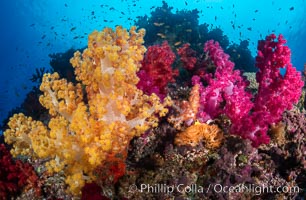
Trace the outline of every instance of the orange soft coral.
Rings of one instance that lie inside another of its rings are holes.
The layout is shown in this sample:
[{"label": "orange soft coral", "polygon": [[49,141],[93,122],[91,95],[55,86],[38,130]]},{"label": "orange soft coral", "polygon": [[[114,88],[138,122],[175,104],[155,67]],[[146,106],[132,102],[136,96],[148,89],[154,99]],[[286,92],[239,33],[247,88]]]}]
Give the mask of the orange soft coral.
[{"label": "orange soft coral", "polygon": [[176,116],[170,116],[168,119],[169,122],[173,124],[176,129],[181,130],[184,123],[188,126],[195,122],[197,117],[198,110],[200,105],[199,102],[200,98],[200,94],[199,89],[200,91],[200,86],[199,84],[195,84],[192,88],[191,93],[190,91],[189,101],[186,101],[178,102],[179,107],[175,107],[177,111],[178,109],[179,114]]},{"label": "orange soft coral", "polygon": [[223,134],[222,132],[217,125],[211,125],[203,123],[200,123],[196,122],[195,124],[189,127],[184,131],[178,134],[175,139],[175,144],[179,146],[184,145],[197,146],[200,142],[204,141],[206,147],[211,149],[219,147],[223,139]]},{"label": "orange soft coral", "polygon": [[[97,167],[106,166],[110,155],[115,155],[122,159],[120,163],[124,162],[126,157],[129,143],[132,138],[140,135],[149,128],[157,125],[159,116],[164,116],[167,112],[166,106],[171,105],[171,100],[166,97],[162,104],[156,94],[145,95],[136,86],[138,80],[136,73],[139,69],[141,60],[146,49],[142,44],[145,31],[141,29],[137,32],[135,26],[128,31],[119,26],[114,31],[108,27],[101,32],[95,31],[89,36],[88,47],[83,53],[76,52],[70,61],[74,68],[77,80],[81,82],[75,85],[59,78],[57,73],[45,74],[40,88],[43,94],[40,98],[41,104],[48,109],[51,117],[47,127],[42,122],[36,121],[21,114],[12,117],[9,124],[10,129],[4,132],[6,142],[13,145],[14,155],[22,154],[44,158],[50,158],[46,165],[49,172],[55,172],[64,171],[70,192],[80,196],[80,192],[86,181],[90,182],[96,178],[93,173]],[[82,99],[86,94],[86,102]],[[116,177],[121,173],[116,173]],[[85,86],[84,90],[81,85]]]}]

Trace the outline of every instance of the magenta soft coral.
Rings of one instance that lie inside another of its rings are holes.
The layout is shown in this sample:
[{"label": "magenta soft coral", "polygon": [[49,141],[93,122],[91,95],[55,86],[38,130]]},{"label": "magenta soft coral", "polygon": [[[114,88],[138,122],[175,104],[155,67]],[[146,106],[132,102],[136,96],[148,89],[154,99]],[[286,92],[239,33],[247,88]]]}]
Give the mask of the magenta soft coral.
[{"label": "magenta soft coral", "polygon": [[229,60],[229,56],[224,53],[218,42],[213,42],[215,41],[211,40],[205,43],[204,50],[213,63],[216,67],[216,70],[214,74],[206,74],[205,76],[208,86],[202,89],[200,102],[201,104],[199,112],[199,117],[200,121],[205,122],[210,119],[213,119],[221,114],[225,114],[234,121],[236,121],[248,114],[251,108],[252,108],[251,95],[250,93],[245,91],[245,89],[248,83],[240,74],[240,70],[234,70],[234,63]]},{"label": "magenta soft coral", "polygon": [[142,62],[142,66],[140,70],[137,74],[140,79],[137,85],[138,88],[144,91],[144,93],[149,95],[153,93],[157,94],[162,100],[167,94],[166,88],[169,83],[175,81],[174,77],[178,76],[178,70],[173,70],[171,66],[175,59],[175,55],[172,51],[171,48],[166,41],[161,45],[156,45],[148,47],[148,49]]},{"label": "magenta soft coral", "polygon": [[[269,143],[270,139],[267,133],[269,125],[280,121],[284,111],[292,108],[293,104],[298,102],[303,84],[300,73],[294,68],[290,62],[291,53],[289,48],[284,45],[286,42],[281,34],[276,41],[276,37],[273,33],[263,41],[260,41],[258,47],[258,55],[256,58],[256,65],[259,69],[256,78],[259,85],[258,92],[253,103],[251,100],[251,94],[245,90],[248,83],[240,76],[240,72],[234,69],[234,64],[229,60],[229,56],[225,54],[219,44],[211,40],[206,43],[204,49],[211,61],[216,66],[216,70],[214,74],[206,74],[206,79],[208,86],[202,89],[201,98],[201,105],[198,115],[201,121],[205,121],[216,118],[221,114],[227,115],[232,122],[231,133],[238,135],[246,139],[250,139],[255,147],[260,145]],[[284,76],[281,75],[280,68],[286,68]],[[199,82],[199,78],[194,77],[193,82]]]},{"label": "magenta soft coral", "polygon": [[[270,34],[272,35],[267,36],[265,40],[260,41],[258,45],[258,54],[256,58],[256,65],[259,70],[256,76],[257,82],[259,83],[258,94],[255,100],[255,111],[266,111],[270,113],[272,119],[271,123],[275,123],[281,120],[281,116],[284,110],[289,110],[293,107],[293,103],[297,103],[301,94],[302,90],[301,90],[304,84],[301,78],[301,74],[292,66],[291,61],[291,52],[288,46],[283,46],[286,42],[282,35],[279,35],[277,39],[275,34]],[[284,68],[286,72],[285,71],[284,77],[280,72],[280,68]]]},{"label": "magenta soft coral", "polygon": [[[274,123],[278,123],[281,119],[284,111],[292,109],[294,103],[297,103],[301,94],[304,83],[303,83],[300,72],[299,72],[292,66],[290,58],[291,56],[291,52],[288,46],[283,46],[286,42],[282,35],[278,35],[277,41],[275,33],[270,35],[264,40],[258,42],[258,54],[256,58],[256,65],[259,70],[256,75],[256,79],[259,84],[258,92],[255,98],[254,104],[254,108],[251,115],[232,125],[232,132],[242,136],[244,138],[248,138],[253,142],[253,146],[257,146],[263,143],[267,144],[270,139],[266,134],[269,126]],[[286,70],[284,76],[279,72],[282,67]]]},{"label": "magenta soft coral", "polygon": [[0,144],[0,199],[8,199],[16,195],[24,189],[26,188],[29,189],[35,187],[36,191],[35,191],[37,195],[40,195],[40,188],[37,187],[38,183],[38,177],[35,172],[32,166],[28,163],[24,163],[19,160],[14,161],[10,153],[4,144]]}]

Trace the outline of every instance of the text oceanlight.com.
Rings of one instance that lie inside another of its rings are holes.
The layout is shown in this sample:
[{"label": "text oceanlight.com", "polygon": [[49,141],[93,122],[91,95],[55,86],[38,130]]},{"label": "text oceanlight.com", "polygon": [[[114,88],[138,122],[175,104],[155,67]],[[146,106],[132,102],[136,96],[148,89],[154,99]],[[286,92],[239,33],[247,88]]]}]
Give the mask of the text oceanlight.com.
[{"label": "text oceanlight.com", "polygon": [[142,193],[171,193],[175,192],[186,193],[206,193],[210,192],[221,193],[252,193],[256,195],[260,195],[264,193],[292,193],[296,194],[300,192],[300,188],[297,186],[271,186],[264,184],[260,185],[254,184],[241,184],[233,186],[224,186],[220,184],[209,184],[209,186],[205,188],[202,186],[194,184],[187,186],[183,184],[174,185],[158,184],[152,184],[154,185],[146,184],[140,184],[140,186],[132,185],[129,188],[129,192],[133,192],[138,191]]}]

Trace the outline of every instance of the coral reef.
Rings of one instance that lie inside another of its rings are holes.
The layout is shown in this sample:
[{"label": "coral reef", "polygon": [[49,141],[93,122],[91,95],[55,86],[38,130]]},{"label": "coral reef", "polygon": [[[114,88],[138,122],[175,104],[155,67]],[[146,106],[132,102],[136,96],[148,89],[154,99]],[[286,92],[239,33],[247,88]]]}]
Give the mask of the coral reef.
[{"label": "coral reef", "polygon": [[242,41],[241,41],[239,45],[235,44],[231,44],[226,50],[225,48],[225,52],[229,54],[230,56],[231,61],[235,63],[235,68],[240,70],[243,71],[252,72],[256,72],[257,70],[257,69],[254,65],[255,59],[253,58],[251,53],[249,49],[248,50],[249,42],[246,40]]},{"label": "coral reef", "polygon": [[[302,94],[303,82],[301,75],[292,65],[290,59],[291,53],[283,36],[269,35],[259,42],[255,66],[250,66],[254,60],[249,56],[248,43],[243,40],[240,45],[229,45],[228,40],[218,28],[208,30],[207,24],[198,25],[198,11],[178,11],[174,14],[164,1],[163,6],[155,9],[150,18],[146,16],[138,20],[139,29],[133,26],[129,31],[118,25],[115,30],[107,27],[100,32],[95,31],[88,36],[88,47],[74,53],[70,50],[63,54],[51,55],[54,73],[45,73],[43,68],[32,77],[34,81],[41,81],[40,88],[33,91],[19,110],[10,119],[4,133],[4,142],[9,145],[0,144],[0,199],[134,199],[306,199],[306,116]],[[255,69],[256,73],[245,73],[246,69]],[[284,74],[279,73],[281,68],[286,69]]]},{"label": "coral reef", "polygon": [[[241,69],[247,72],[253,72],[257,70],[253,65],[255,60],[248,48],[248,41],[241,41],[240,44],[228,44],[230,43],[228,38],[219,27],[216,27],[212,24],[199,24],[199,14],[202,13],[198,9],[188,10],[176,10],[176,12],[172,12],[173,7],[169,7],[165,0],[163,1],[161,6],[152,11],[150,18],[146,15],[137,17],[138,19],[135,23],[135,25],[146,29],[147,33],[144,38],[145,42],[145,46],[149,46],[162,43],[163,41],[167,40],[172,49],[182,48],[186,48],[186,44],[188,43],[189,48],[193,50],[188,53],[190,57],[197,57],[197,64],[194,66],[200,67],[201,61],[204,57],[202,53],[204,43],[210,40],[218,41],[221,47],[231,56],[231,60],[236,62],[236,69]],[[186,58],[184,62],[186,68],[188,69],[192,68],[193,64],[185,62]]]}]

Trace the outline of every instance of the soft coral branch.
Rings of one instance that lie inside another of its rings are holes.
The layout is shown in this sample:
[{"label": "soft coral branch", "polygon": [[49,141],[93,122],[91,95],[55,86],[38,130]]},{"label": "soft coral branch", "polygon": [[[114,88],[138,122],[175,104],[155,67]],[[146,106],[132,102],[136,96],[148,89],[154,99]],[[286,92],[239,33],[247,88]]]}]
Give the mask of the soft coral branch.
[{"label": "soft coral branch", "polygon": [[[291,54],[289,47],[284,45],[286,42],[281,34],[278,36],[278,40],[276,40],[276,35],[272,34],[266,37],[266,40],[259,41],[258,48],[258,54],[256,58],[256,65],[259,69],[256,75],[256,79],[259,84],[258,92],[255,98],[253,111],[251,115],[233,124],[232,128],[232,132],[241,136],[249,139],[253,142],[253,146],[257,146],[263,143],[265,144],[269,143],[270,138],[268,137],[267,132],[270,124],[277,123],[281,120],[284,111],[292,109],[293,104],[297,102],[301,94],[301,90],[303,86],[301,75],[292,65],[290,60]],[[280,72],[281,67],[287,69],[283,77]]]},{"label": "soft coral branch", "polygon": [[[258,54],[256,58],[256,66],[259,70],[256,76],[257,81],[259,84],[258,93],[255,100],[255,111],[266,111],[270,113],[271,117],[271,123],[275,123],[280,121],[282,113],[286,110],[290,110],[295,102],[296,104],[301,94],[301,89],[304,85],[301,78],[301,74],[292,66],[290,58],[291,56],[291,52],[288,46],[283,46],[286,42],[282,35],[278,35],[278,39],[276,42],[276,35],[272,34],[266,37],[266,40],[259,41],[258,48]],[[287,70],[283,76],[280,72],[281,67]]]},{"label": "soft coral branch", "polygon": [[238,120],[247,114],[250,110],[252,108],[251,95],[250,93],[245,91],[245,89],[248,83],[244,78],[240,76],[240,70],[234,70],[234,63],[231,62],[228,55],[224,53],[218,42],[213,42],[215,41],[211,40],[205,43],[204,50],[207,54],[213,64],[217,67],[214,75],[208,74],[206,76],[208,86],[204,88],[201,94],[201,105],[199,115],[200,120],[204,122],[210,119],[216,118],[223,113],[227,115],[231,119],[234,121]]},{"label": "soft coral branch", "polygon": [[[224,53],[218,43],[211,40],[205,43],[204,51],[206,51],[208,58],[216,66],[216,70],[214,74],[206,74],[205,76],[208,86],[202,88],[200,104],[201,103],[198,115],[199,119],[204,122],[217,117],[221,114],[227,115],[232,122],[231,133],[235,134],[252,141],[253,146],[257,146],[269,143],[270,139],[267,132],[271,124],[277,123],[281,120],[282,114],[285,110],[290,110],[300,97],[303,84],[300,73],[292,66],[290,59],[291,53],[289,48],[284,45],[286,42],[281,34],[276,41],[276,36],[273,34],[266,37],[266,40],[260,41],[258,47],[258,55],[256,58],[256,65],[259,69],[256,78],[259,85],[258,92],[253,103],[251,100],[251,94],[245,90],[248,83],[240,74],[239,70],[234,70],[234,63],[231,62],[228,55]],[[285,68],[286,71],[283,77],[280,72],[280,68]],[[197,82],[199,83],[200,78],[193,78]]]},{"label": "soft coral branch", "polygon": [[144,93],[150,95],[154,93],[162,99],[166,98],[165,97],[167,92],[166,88],[169,83],[175,81],[174,77],[178,76],[178,70],[173,70],[171,66],[175,60],[175,55],[172,51],[168,43],[166,41],[161,45],[155,45],[149,47],[142,62],[142,66],[140,70],[137,74],[140,79],[137,85],[138,88],[144,91]]}]

